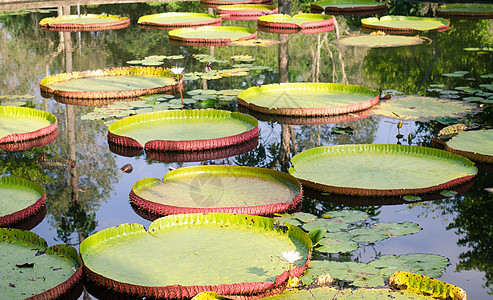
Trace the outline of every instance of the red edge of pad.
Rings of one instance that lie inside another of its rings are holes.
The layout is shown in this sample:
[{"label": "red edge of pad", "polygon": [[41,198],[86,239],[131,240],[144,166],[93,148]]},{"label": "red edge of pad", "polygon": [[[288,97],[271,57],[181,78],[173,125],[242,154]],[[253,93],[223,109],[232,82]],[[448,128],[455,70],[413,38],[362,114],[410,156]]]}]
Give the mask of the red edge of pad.
[{"label": "red edge of pad", "polygon": [[303,185],[320,191],[326,192],[346,195],[369,196],[390,196],[405,195],[427,193],[438,190],[446,189],[459,184],[464,183],[474,178],[477,175],[469,175],[463,177],[457,178],[452,180],[438,185],[425,188],[413,189],[388,189],[384,190],[376,189],[365,189],[359,188],[341,187],[326,185],[318,183],[311,182],[303,179],[298,178]]},{"label": "red edge of pad", "polygon": [[[84,265],[84,272],[90,280],[118,292],[135,295],[159,298],[172,299],[193,298],[197,293],[208,291],[212,291],[222,295],[237,295],[254,294],[273,289],[285,283],[290,278],[287,270],[277,277],[275,282],[257,282],[230,284],[191,286],[183,286],[178,284],[167,286],[142,286],[116,281],[101,275],[94,272]],[[300,267],[296,267],[291,270],[291,276],[301,276],[308,266],[312,251],[313,250],[309,249],[308,257],[306,263]]]},{"label": "red edge of pad", "polygon": [[238,104],[247,107],[252,110],[265,114],[289,115],[294,116],[319,116],[336,115],[345,114],[353,112],[365,110],[375,105],[379,102],[379,95],[378,95],[372,99],[348,105],[335,107],[321,108],[270,108],[254,105],[256,104],[249,103],[238,97]]},{"label": "red edge of pad", "polygon": [[493,156],[479,153],[472,152],[468,151],[458,150],[451,148],[446,144],[445,145],[445,150],[449,152],[463,156],[471,160],[484,163],[493,164]]},{"label": "red edge of pad", "polygon": [[221,26],[222,24],[222,18],[220,15],[219,17],[212,19],[200,21],[187,22],[172,24],[162,24],[151,22],[143,22],[138,25],[145,26],[151,26],[154,28],[162,27],[167,28],[176,28],[192,26],[198,26],[196,27],[205,26]]},{"label": "red edge of pad", "polygon": [[57,128],[57,121],[53,122],[55,123],[49,125],[49,126],[44,127],[32,132],[21,133],[17,134],[11,134],[4,137],[0,139],[0,144],[7,143],[13,143],[25,141],[32,140],[48,135],[54,132],[56,132]]},{"label": "red edge of pad", "polygon": [[205,213],[203,214],[212,213],[228,213],[237,214],[260,215],[271,215],[275,213],[287,211],[295,207],[300,203],[302,195],[302,188],[292,202],[286,203],[279,203],[253,206],[239,207],[227,207],[205,208],[181,207],[156,203],[145,199],[137,195],[132,189],[129,195],[130,201],[139,208],[150,212],[154,214],[165,215],[182,214]]},{"label": "red edge of pad", "polygon": [[43,28],[55,31],[91,31],[96,30],[115,29],[119,29],[124,28],[130,25],[130,20],[131,19],[127,18],[122,20],[117,20],[113,22],[105,23],[81,24],[70,23],[56,24],[49,24],[49,23],[41,25]]},{"label": "red edge of pad", "polygon": [[56,130],[51,133],[50,134],[33,139],[24,141],[12,142],[4,143],[0,143],[0,149],[2,149],[6,151],[19,151],[31,149],[37,147],[39,147],[50,144],[57,139],[57,130]]},{"label": "red edge of pad", "polygon": [[39,211],[43,206],[45,202],[45,193],[43,193],[43,195],[33,204],[23,209],[13,213],[4,216],[0,216],[0,227],[4,227],[9,225],[27,218],[32,215],[33,215]]},{"label": "red edge of pad", "polygon": [[271,0],[246,0],[234,1],[214,0],[200,0],[201,5],[202,4],[215,5],[223,5],[242,4],[271,4],[274,2]]},{"label": "red edge of pad", "polygon": [[145,145],[145,149],[157,150],[162,151],[192,151],[203,150],[227,147],[245,142],[254,138],[258,136],[258,130],[259,132],[258,126],[248,131],[235,135],[226,137],[211,139],[198,140],[182,141],[176,141],[158,140],[148,141]]},{"label": "red edge of pad", "polygon": [[299,25],[294,23],[271,22],[258,20],[258,26],[265,27],[271,27],[283,29],[303,29],[307,28],[328,27],[334,24],[334,18],[329,18],[331,19],[322,20],[318,21],[306,22]]},{"label": "red edge of pad", "polygon": [[277,14],[278,12],[278,8],[276,7],[275,9],[266,11],[258,10],[248,10],[242,11],[228,10],[216,9],[216,14],[227,15],[222,17],[238,17],[261,16],[265,13],[270,14]]}]

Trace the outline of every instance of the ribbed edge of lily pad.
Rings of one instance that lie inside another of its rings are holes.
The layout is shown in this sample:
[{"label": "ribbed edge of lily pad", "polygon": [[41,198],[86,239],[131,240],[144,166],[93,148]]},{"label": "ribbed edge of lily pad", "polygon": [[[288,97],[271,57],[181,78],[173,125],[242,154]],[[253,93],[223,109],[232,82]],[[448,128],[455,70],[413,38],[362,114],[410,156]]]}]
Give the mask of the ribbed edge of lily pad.
[{"label": "ribbed edge of lily pad", "polygon": [[[221,26],[222,16],[216,17],[210,14],[198,13],[182,13],[176,12],[174,13],[166,13],[151,15],[144,16],[139,18],[138,24],[144,26],[160,27],[171,28],[175,28],[193,26]],[[155,16],[159,19],[159,15],[168,16],[174,16],[178,17],[182,16],[184,19],[189,16],[198,15],[210,16],[210,19],[208,19],[197,21],[182,22],[178,23],[170,24],[165,24],[153,22],[149,18]]]},{"label": "ribbed edge of lily pad", "polygon": [[357,121],[368,118],[370,115],[368,110],[359,111],[351,113],[345,114],[336,115],[328,116],[309,116],[305,117],[291,116],[278,115],[268,114],[261,113],[250,109],[244,106],[238,106],[238,111],[244,113],[251,115],[257,119],[261,121],[268,122],[276,122],[280,124],[293,125],[313,125],[330,124],[334,124]]},{"label": "ribbed edge of lily pad", "polygon": [[[123,17],[115,15],[106,15],[88,14],[86,15],[67,15],[55,17],[46,18],[42,19],[39,23],[41,27],[51,30],[56,31],[92,31],[112,29],[119,29],[124,28],[130,25],[130,19],[127,17]],[[57,21],[66,20],[75,20],[86,19],[88,18],[111,19],[115,20],[113,22],[97,23],[88,24],[68,23],[52,23]]]},{"label": "ribbed edge of lily pad", "polygon": [[25,107],[7,106],[0,106],[0,115],[5,115],[10,117],[15,116],[20,118],[27,117],[48,120],[51,124],[47,126],[31,132],[12,134],[0,138],[0,144],[21,142],[36,139],[50,134],[57,131],[57,118],[51,113],[35,109]]},{"label": "ribbed edge of lily pad", "polygon": [[31,140],[15,142],[4,143],[0,144],[0,149],[7,151],[20,151],[32,149],[32,148],[44,146],[50,144],[56,140],[57,136],[57,130],[53,131],[53,132],[47,135],[37,138]]},{"label": "ribbed edge of lily pad", "polygon": [[[334,24],[334,17],[316,14],[300,14],[291,18],[296,19],[305,19],[309,20],[312,18],[323,18],[323,20],[312,21],[308,21],[304,23],[300,24],[293,23],[277,22],[276,19],[281,18],[285,15],[270,15],[259,17],[257,22],[258,26],[265,27],[271,27],[283,29],[302,29],[324,27],[328,27]],[[290,16],[286,16],[290,18]]]},{"label": "ribbed edge of lily pad", "polygon": [[[149,149],[146,152],[147,157],[153,160],[169,163],[170,162],[197,162],[201,161],[219,159],[233,156],[245,153],[252,150],[258,146],[258,136],[252,139],[240,144],[218,149],[214,149],[208,150],[187,152],[179,151],[157,151]],[[134,156],[140,153],[135,154],[130,156]],[[134,147],[129,149],[135,149]]]},{"label": "ribbed edge of lily pad", "polygon": [[45,191],[43,187],[39,184],[35,182],[21,178],[13,177],[0,177],[0,185],[11,185],[24,186],[29,189],[33,189],[42,196],[31,205],[23,209],[13,213],[6,215],[0,217],[0,227],[5,227],[9,225],[19,221],[27,218],[32,215],[36,213],[44,206],[45,200]]},{"label": "ribbed edge of lily pad", "polygon": [[[304,196],[310,198],[329,203],[340,204],[348,206],[367,206],[390,205],[399,205],[409,203],[409,201],[404,200],[403,195],[397,196],[373,196],[345,195],[324,192],[318,189],[311,188],[304,185]],[[427,201],[440,200],[446,198],[440,194],[441,190],[418,195],[422,199],[420,200],[411,201],[414,203]],[[449,188],[451,190],[456,191],[458,196],[470,189],[475,184],[475,177],[473,179]]]},{"label": "ribbed edge of lily pad", "polygon": [[46,215],[47,209],[46,210],[46,205],[43,205],[40,209],[40,210],[33,214],[29,216],[14,223],[8,225],[9,228],[13,228],[23,230],[31,230],[41,223],[44,219]]},{"label": "ribbed edge of lily pad", "polygon": [[234,166],[204,166],[183,168],[177,169],[167,173],[161,182],[164,182],[167,178],[179,176],[174,174],[187,173],[195,171],[198,173],[206,173],[210,171],[220,171],[225,174],[246,173],[264,174],[288,182],[297,188],[298,192],[295,197],[288,202],[251,206],[219,207],[202,208],[200,207],[182,207],[163,204],[154,202],[141,197],[134,192],[135,188],[153,182],[155,178],[144,179],[136,183],[129,194],[130,202],[139,208],[161,216],[178,214],[201,213],[228,213],[237,214],[260,215],[270,215],[291,210],[300,203],[302,195],[302,188],[300,182],[292,176],[285,173],[274,170],[256,167]]},{"label": "ribbed edge of lily pad", "polygon": [[[456,4],[448,4],[442,5],[436,10],[437,16],[442,17],[448,18],[469,19],[474,19],[493,18],[493,4],[477,4],[473,3],[463,4],[458,3]],[[472,7],[477,9],[478,7],[478,11],[467,11],[467,9]],[[460,11],[460,8],[464,8],[464,11]],[[450,9],[457,9],[455,10],[448,10]]]},{"label": "ribbed edge of lily pad", "polygon": [[49,289],[42,293],[26,298],[30,300],[35,300],[56,299],[66,293],[79,282],[82,276],[83,269],[82,266],[82,261],[74,247],[63,244],[55,245],[48,248],[45,240],[34,233],[33,232],[9,228],[0,228],[0,240],[7,241],[11,243],[19,243],[25,245],[31,245],[37,248],[41,251],[46,250],[46,255],[55,255],[70,259],[77,263],[77,269],[67,280],[53,288]]},{"label": "ribbed edge of lily pad", "polygon": [[370,48],[398,47],[401,46],[409,46],[423,44],[425,40],[430,44],[432,43],[432,40],[428,38],[419,36],[411,37],[403,37],[406,39],[414,43],[400,44],[390,44],[392,43],[377,45],[379,46],[370,46],[363,43],[351,42],[351,40],[356,40],[360,38],[373,38],[378,39],[387,37],[388,38],[396,37],[403,38],[402,36],[390,35],[381,36],[377,35],[373,36],[369,35],[365,36],[366,35],[356,35],[352,36],[348,36],[337,39],[332,41],[334,44],[342,46],[350,46]]},{"label": "ribbed edge of lily pad", "polygon": [[[88,279],[98,284],[109,288],[114,291],[132,295],[169,299],[176,299],[191,298],[201,292],[208,291],[212,291],[222,295],[250,295],[257,294],[278,288],[286,283],[290,275],[286,270],[278,276],[274,282],[253,282],[229,284],[191,286],[184,286],[176,284],[171,286],[141,286],[114,280],[93,271],[84,265],[84,272]],[[240,225],[262,227],[268,230],[274,230],[274,219],[257,216],[238,214],[211,213],[209,214],[187,214],[167,216],[156,220],[149,226],[149,232],[172,225],[175,226],[179,224],[200,224],[202,223],[213,224],[217,222],[221,224]],[[111,230],[116,234],[138,232],[146,229],[141,224],[122,224],[117,227],[112,227],[96,233],[85,240],[81,245],[81,255],[85,252],[88,247],[101,241],[107,239],[105,231]],[[308,256],[306,262],[303,266],[295,267],[291,270],[291,276],[301,276],[308,266],[310,261],[312,250],[312,245],[311,240],[305,232],[299,228],[289,224],[285,224],[288,230],[282,232],[297,240],[308,250]]]},{"label": "ribbed edge of lily pad", "polygon": [[[247,107],[251,110],[265,114],[271,114],[302,117],[315,116],[324,116],[346,114],[367,109],[378,103],[379,99],[379,92],[356,85],[349,85],[333,83],[288,83],[286,84],[273,84],[263,85],[259,87],[252,87],[238,94],[238,104]],[[244,99],[250,94],[257,94],[262,92],[262,90],[271,91],[307,90],[317,90],[323,93],[324,91],[355,92],[365,93],[369,94],[369,97],[373,97],[368,100],[344,106],[317,108],[270,108],[253,104]]]},{"label": "ribbed edge of lily pad", "polygon": [[402,189],[367,189],[350,187],[336,186],[332,186],[318,183],[298,178],[302,184],[304,186],[325,192],[345,195],[368,196],[389,196],[408,195],[428,193],[439,190],[443,190],[464,183],[473,179],[477,173],[477,169],[472,161],[462,156],[445,151],[426,147],[402,145],[384,144],[358,144],[354,145],[344,145],[316,147],[300,153],[292,157],[291,162],[294,167],[289,170],[295,169],[296,162],[311,156],[319,154],[338,153],[349,151],[353,148],[360,152],[365,151],[403,153],[411,155],[422,154],[429,156],[435,156],[460,162],[463,165],[475,170],[474,174],[457,178],[441,184],[424,188]]},{"label": "ribbed edge of lily pad", "polygon": [[[45,77],[40,82],[40,91],[48,94],[65,98],[88,99],[101,99],[124,98],[133,98],[149,94],[157,94],[176,89],[177,88],[182,85],[181,79],[182,75],[175,75],[170,69],[150,67],[119,67],[114,68],[82,71],[69,73],[61,73]],[[173,85],[151,88],[126,91],[65,91],[53,89],[48,86],[49,85],[60,82],[85,78],[102,77],[106,77],[107,76],[154,76],[175,77],[177,83]],[[77,103],[68,103],[72,105]]]},{"label": "ribbed edge of lily pad", "polygon": [[471,160],[483,163],[489,164],[493,164],[493,156],[484,154],[467,151],[454,149],[445,144],[445,150],[450,152],[467,158]]},{"label": "ribbed edge of lily pad", "polygon": [[[237,5],[230,5],[220,6],[216,8],[216,13],[228,18],[235,17],[241,18],[242,17],[250,17],[248,16],[256,17],[261,16],[267,14],[277,14],[278,10],[277,6],[271,5],[265,5],[264,8],[268,10],[263,10],[255,9],[255,5],[245,4],[245,10],[234,10],[230,8]],[[256,19],[255,17],[251,20]]]},{"label": "ribbed edge of lily pad", "polygon": [[382,25],[378,25],[372,24],[380,21],[393,20],[429,20],[438,21],[443,24],[433,29],[423,29],[426,30],[436,30],[440,32],[448,30],[450,25],[450,21],[440,18],[412,17],[414,16],[384,16],[379,19],[375,17],[366,18],[361,20],[362,26],[367,28],[388,31],[398,31],[403,32],[418,31],[422,30],[411,28],[402,28],[390,27]]},{"label": "ribbed edge of lily pad", "polygon": [[119,155],[127,157],[132,157],[136,156],[140,154],[144,151],[140,144],[136,143],[140,146],[129,147],[131,146],[124,146],[108,141],[109,149],[112,152]]},{"label": "ribbed edge of lily pad", "polygon": [[[196,151],[227,147],[248,141],[257,137],[259,132],[257,120],[251,116],[240,113],[221,110],[177,110],[175,111],[162,111],[136,115],[117,121],[109,126],[108,131],[108,141],[121,146],[137,148],[145,148],[146,150],[167,151]],[[172,140],[158,140],[148,141],[145,145],[141,145],[139,142],[132,138],[115,134],[110,131],[123,125],[146,120],[154,120],[166,118],[186,118],[191,117],[198,118],[202,117],[207,118],[222,118],[227,117],[251,124],[254,128],[239,134],[220,138],[193,140],[176,141]]]},{"label": "ribbed edge of lily pad", "polygon": [[242,31],[249,33],[249,35],[241,37],[237,39],[238,41],[245,40],[255,39],[257,37],[257,33],[255,30],[244,27],[224,26],[204,26],[196,28],[183,28],[171,30],[169,33],[170,41],[176,41],[182,43],[185,45],[194,45],[198,46],[203,45],[225,45],[229,44],[232,40],[228,38],[189,38],[178,35],[190,32],[205,31],[227,32],[235,30]]}]

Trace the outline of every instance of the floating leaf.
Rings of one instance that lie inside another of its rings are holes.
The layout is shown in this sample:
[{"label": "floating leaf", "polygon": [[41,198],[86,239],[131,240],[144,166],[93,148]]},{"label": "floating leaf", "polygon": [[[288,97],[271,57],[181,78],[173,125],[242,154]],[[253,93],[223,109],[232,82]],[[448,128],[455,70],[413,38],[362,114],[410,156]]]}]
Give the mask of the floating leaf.
[{"label": "floating leaf", "polygon": [[440,192],[441,195],[447,197],[453,197],[457,195],[458,193],[456,191],[450,190],[444,190]]},{"label": "floating leaf", "polygon": [[349,224],[346,223],[339,220],[333,219],[317,219],[317,220],[305,223],[302,227],[304,230],[309,231],[317,227],[323,227],[329,232],[336,232],[342,230],[344,230],[348,228]]},{"label": "floating leaf", "polygon": [[422,199],[421,197],[413,195],[406,195],[402,197],[404,201],[410,202],[421,201]]},{"label": "floating leaf", "polygon": [[399,236],[413,234],[422,230],[422,229],[418,224],[410,222],[404,222],[400,223],[394,222],[391,222],[387,223],[378,223],[372,226],[371,228],[372,228],[384,231],[392,236]]},{"label": "floating leaf", "polygon": [[459,124],[456,124],[448,126],[442,129],[438,132],[438,137],[445,139],[451,138],[453,136],[459,133],[465,131],[468,127],[464,124]]},{"label": "floating leaf", "polygon": [[355,229],[348,231],[348,233],[353,235],[353,240],[359,242],[364,242],[371,243],[383,240],[388,238],[391,236],[385,231],[377,228],[373,228],[372,227],[368,228],[363,228]]},{"label": "floating leaf", "polygon": [[350,252],[355,250],[359,247],[358,243],[350,240],[338,239],[329,238],[325,237],[319,242],[320,247],[315,248],[316,251],[327,253],[343,253]]},{"label": "floating leaf", "polygon": [[441,118],[437,118],[436,121],[440,123],[446,125],[455,124],[459,121],[457,119],[449,117],[443,117]]},{"label": "floating leaf", "polygon": [[362,211],[352,210],[342,210],[340,211],[333,211],[325,213],[321,216],[324,218],[338,219],[347,223],[354,223],[366,220],[369,217],[367,213]]},{"label": "floating leaf", "polygon": [[493,73],[489,73],[491,74],[481,75],[480,74],[480,78],[491,79],[493,78]]}]

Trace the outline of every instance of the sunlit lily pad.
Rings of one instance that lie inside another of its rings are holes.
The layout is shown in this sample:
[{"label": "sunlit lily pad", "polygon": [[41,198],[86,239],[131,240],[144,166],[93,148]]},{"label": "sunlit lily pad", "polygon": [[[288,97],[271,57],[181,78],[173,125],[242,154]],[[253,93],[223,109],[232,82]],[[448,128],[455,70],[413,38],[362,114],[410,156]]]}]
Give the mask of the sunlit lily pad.
[{"label": "sunlit lily pad", "polygon": [[311,2],[311,9],[316,11],[321,10],[327,12],[328,14],[331,12],[342,12],[369,11],[382,10],[387,8],[386,3],[378,2],[374,0],[323,0],[321,1]]},{"label": "sunlit lily pad", "polygon": [[397,236],[413,234],[418,232],[422,230],[422,229],[418,224],[410,222],[404,222],[400,223],[394,222],[390,222],[388,223],[378,223],[372,226],[371,228],[380,230],[384,231],[392,236]]},{"label": "sunlit lily pad", "polygon": [[405,254],[397,256],[395,255],[384,255],[375,260],[370,262],[369,265],[379,269],[384,276],[390,276],[396,271],[403,271],[416,273],[432,277],[440,277],[450,263],[448,258],[434,254],[428,254],[419,253],[415,254]]},{"label": "sunlit lily pad", "polygon": [[253,39],[256,38],[257,32],[253,29],[244,27],[224,26],[203,26],[196,28],[184,28],[171,30],[169,33],[170,39],[190,43],[199,43],[216,44],[220,45],[229,43],[233,41]]},{"label": "sunlit lily pad", "polygon": [[397,96],[385,101],[382,101],[371,110],[371,114],[394,118],[398,118],[403,120],[426,121],[433,120],[442,117],[460,117],[470,113],[476,112],[477,106],[471,103],[430,97],[416,96]]},{"label": "sunlit lily pad", "polygon": [[94,14],[88,14],[84,15],[64,15],[56,17],[43,18],[39,23],[42,27],[52,30],[71,31],[89,31],[111,29],[117,29],[124,28],[130,25],[130,19],[127,17],[123,17],[115,15],[101,14],[102,15]]},{"label": "sunlit lily pad", "polygon": [[318,220],[307,222],[301,227],[305,230],[309,231],[315,228],[320,227],[324,227],[327,231],[328,232],[337,232],[341,230],[344,230],[348,228],[349,224],[339,220],[335,219],[316,219]]},{"label": "sunlit lily pad", "polygon": [[347,232],[352,235],[353,235],[352,240],[359,242],[370,243],[371,243],[384,240],[390,237],[391,235],[387,232],[386,231],[379,228],[369,227],[365,228],[362,228],[354,229]]},{"label": "sunlit lily pad", "polygon": [[82,275],[82,263],[75,248],[67,245],[58,245],[47,247],[46,241],[32,232],[6,228],[0,228],[0,267],[2,271],[2,275],[0,279],[0,293],[4,299],[24,299],[32,297],[35,299],[56,299],[69,291],[80,279]]},{"label": "sunlit lily pad", "polygon": [[[449,155],[446,151],[430,148],[400,145],[372,145],[345,145],[318,147],[307,150],[294,156],[291,160],[293,167],[289,169],[289,173],[300,180],[303,185],[323,191],[344,194],[365,196],[376,195],[403,195],[428,192],[436,190],[441,190],[470,180],[478,173],[472,162],[458,155]],[[327,169],[338,171],[326,173]]]},{"label": "sunlit lily pad", "polygon": [[437,8],[437,15],[441,17],[466,17],[471,18],[473,17],[478,18],[489,17],[493,16],[493,4],[465,3],[456,3],[454,4],[450,4],[442,5]]},{"label": "sunlit lily pad", "polygon": [[245,213],[255,215],[271,214],[286,211],[295,207],[301,201],[301,186],[295,178],[279,171],[259,168],[223,165],[221,166],[201,166],[182,168],[168,172],[162,180],[155,178],[148,178],[140,180],[134,184],[130,194],[131,202],[138,207],[156,214],[161,215],[188,213],[226,212],[231,213]]},{"label": "sunlit lily pad", "polygon": [[426,40],[418,36],[413,37],[411,36],[385,35],[364,35],[362,36],[353,36],[345,37],[332,41],[336,44],[346,46],[352,46],[373,48],[384,47],[390,47],[409,46],[421,44]]},{"label": "sunlit lily pad", "polygon": [[157,295],[161,298],[192,297],[199,292],[208,291],[220,292],[226,295],[257,292],[274,288],[285,283],[288,278],[288,263],[280,258],[283,251],[298,251],[302,258],[296,261],[291,272],[291,276],[301,276],[310,259],[311,240],[302,230],[289,224],[285,225],[286,230],[274,229],[274,219],[249,215],[213,213],[210,214],[195,214],[175,215],[161,218],[150,224],[148,232],[141,224],[125,224],[105,229],[85,239],[80,246],[81,257],[84,261],[86,273],[89,279],[112,289],[134,295],[145,296]]},{"label": "sunlit lily pad", "polygon": [[446,143],[446,150],[466,157],[473,160],[483,162],[489,163],[493,163],[493,130],[477,130],[460,132],[459,134]]},{"label": "sunlit lily pad", "polygon": [[142,25],[146,25],[168,27],[178,27],[193,26],[216,25],[221,25],[221,18],[215,16],[211,14],[202,13],[182,12],[166,12],[168,13],[163,13],[147,15],[143,16],[138,19],[138,24]]},{"label": "sunlit lily pad", "polygon": [[378,92],[361,86],[330,83],[287,83],[285,84],[271,84],[252,87],[238,94],[238,104],[247,107],[251,110],[266,114],[290,115],[303,116],[328,115],[334,115],[343,114],[366,109],[378,103],[379,99]]},{"label": "sunlit lily pad", "polygon": [[450,23],[448,20],[441,18],[433,18],[423,17],[405,16],[390,15],[388,16],[384,16],[379,19],[375,17],[366,18],[361,20],[363,27],[368,27],[368,28],[385,30],[408,31],[417,31],[440,30],[448,29]]},{"label": "sunlit lily pad", "polygon": [[267,14],[276,14],[278,11],[277,7],[273,5],[257,4],[238,4],[234,5],[223,5],[216,8],[216,13],[223,16],[223,18],[228,19],[232,18],[233,19],[243,20],[244,19],[249,20],[253,20],[260,16]]},{"label": "sunlit lily pad", "polygon": [[23,142],[36,139],[53,134],[56,136],[57,124],[57,118],[51,113],[35,109],[24,107],[4,106],[0,106],[0,147],[8,151],[8,144]]},{"label": "sunlit lily pad", "polygon": [[359,243],[349,240],[343,239],[339,239],[324,237],[319,243],[320,247],[315,248],[316,251],[327,253],[343,253],[350,252],[355,250],[359,247]]},{"label": "sunlit lily pad", "polygon": [[179,85],[178,80],[179,76],[167,69],[162,68],[144,67],[122,67],[120,68],[105,69],[66,73],[62,73],[45,77],[41,80],[40,85],[42,92],[61,97],[68,98],[102,99],[111,98],[132,98],[148,94],[153,94],[160,93],[174,89]]},{"label": "sunlit lily pad", "polygon": [[241,143],[257,137],[258,133],[257,120],[250,116],[235,112],[216,110],[181,110],[179,111],[160,111],[128,117],[111,124],[108,129],[108,140],[118,145],[130,147],[169,151],[187,151],[202,150],[225,147]]},{"label": "sunlit lily pad", "polygon": [[4,176],[6,177],[0,177],[0,193],[2,196],[0,199],[0,227],[5,227],[28,217],[34,214],[40,210],[44,204],[45,200],[45,192],[42,186],[32,181],[20,178]]},{"label": "sunlit lily pad", "polygon": [[334,23],[334,18],[333,16],[317,14],[307,14],[303,13],[292,16],[283,14],[276,14],[261,16],[258,19],[258,26],[268,27],[283,28],[291,28],[296,29],[326,27],[332,26]]}]

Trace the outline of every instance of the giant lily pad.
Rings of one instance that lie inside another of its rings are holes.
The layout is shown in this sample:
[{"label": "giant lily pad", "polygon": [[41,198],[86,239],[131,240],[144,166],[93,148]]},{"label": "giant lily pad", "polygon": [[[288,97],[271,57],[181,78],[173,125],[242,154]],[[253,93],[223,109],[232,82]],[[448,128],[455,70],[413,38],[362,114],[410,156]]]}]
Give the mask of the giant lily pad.
[{"label": "giant lily pad", "polygon": [[162,13],[142,16],[138,19],[138,24],[143,25],[170,27],[200,26],[209,25],[221,25],[221,17],[216,17],[211,14],[202,13],[180,12],[170,12],[166,13]]},{"label": "giant lily pad", "polygon": [[311,2],[311,11],[324,11],[328,14],[336,12],[353,12],[368,11],[370,15],[375,11],[381,12],[387,10],[387,6],[385,2],[378,2],[374,0],[323,0],[321,1]]},{"label": "giant lily pad", "polygon": [[440,30],[445,30],[449,28],[450,23],[448,20],[441,18],[415,17],[413,16],[398,16],[391,15],[387,16],[384,16],[379,19],[375,17],[366,18],[361,20],[362,26],[368,28],[384,30],[405,31],[417,31]]},{"label": "giant lily pad", "polygon": [[156,178],[147,178],[136,182],[130,193],[131,202],[138,207],[160,215],[187,213],[225,212],[230,213],[242,213],[254,215],[262,215],[285,211],[294,208],[301,201],[301,184],[293,177],[285,173],[269,169],[226,165],[216,166],[210,166],[189,167],[177,169],[167,173],[162,181]]},{"label": "giant lily pad", "polygon": [[251,110],[266,114],[292,115],[301,116],[332,115],[343,114],[362,110],[366,109],[378,103],[379,99],[378,92],[361,86],[330,83],[287,83],[285,84],[275,84],[263,85],[259,87],[252,87],[238,94],[238,104],[247,107]]},{"label": "giant lily pad", "polygon": [[34,214],[40,210],[44,204],[45,198],[45,192],[43,187],[37,183],[25,179],[13,177],[0,177],[0,193],[2,196],[0,199],[0,227],[4,227],[26,218]]},{"label": "giant lily pad", "polygon": [[178,111],[161,111],[136,115],[119,120],[110,125],[108,129],[108,140],[113,143],[127,147],[142,148],[154,150],[179,151],[189,151],[202,150],[225,147],[242,143],[257,137],[258,133],[258,121],[252,117],[241,113],[219,110],[182,110]]},{"label": "giant lily pad", "polygon": [[477,111],[477,106],[471,103],[430,97],[425,97],[412,95],[410,96],[402,96],[392,97],[390,100],[382,101],[370,111],[375,115],[380,115],[385,117],[396,118],[403,120],[424,121],[432,120],[443,117],[460,117],[469,113],[473,113]]},{"label": "giant lily pad", "polygon": [[[289,173],[300,180],[303,185],[323,191],[344,194],[366,196],[377,196],[406,195],[441,190],[471,180],[477,173],[477,169],[471,161],[460,156],[437,149],[414,146],[396,145],[373,145],[343,145],[312,148],[296,155],[291,160],[293,167],[289,169]],[[326,170],[333,170],[331,173]]]},{"label": "giant lily pad", "polygon": [[127,17],[123,17],[115,15],[111,15],[103,14],[99,15],[95,14],[89,14],[85,15],[64,15],[56,17],[43,18],[39,23],[43,27],[51,30],[62,31],[90,31],[112,29],[117,29],[124,28],[130,25],[130,19]]},{"label": "giant lily pad", "polygon": [[47,247],[46,241],[32,232],[15,229],[0,228],[0,265],[2,272],[0,279],[0,293],[4,299],[55,299],[67,292],[80,280],[82,273],[82,263],[74,247],[66,245],[58,245]]},{"label": "giant lily pad", "polygon": [[7,150],[22,150],[15,146],[15,145],[22,142],[33,140],[33,141],[45,136],[51,137],[44,143],[39,144],[34,144],[34,146],[40,146],[53,141],[52,136],[56,138],[57,120],[55,116],[51,113],[34,109],[24,107],[6,106],[0,106],[0,148]]},{"label": "giant lily pad", "polygon": [[347,46],[366,47],[370,48],[387,47],[391,47],[408,46],[421,44],[424,42],[424,38],[417,36],[414,37],[410,36],[386,35],[362,35],[360,36],[354,36],[344,37],[333,41],[333,43],[340,45]]},{"label": "giant lily pad", "polygon": [[466,293],[463,289],[439,280],[422,275],[399,271],[392,274],[387,281],[388,285],[396,289],[403,289],[428,296],[429,295],[433,296],[433,298],[444,299],[464,300],[467,299]]},{"label": "giant lily pad", "polygon": [[450,4],[442,5],[437,9],[437,15],[441,17],[456,17],[479,18],[484,18],[493,17],[493,4],[464,3],[458,3],[454,4]]},{"label": "giant lily pad", "polygon": [[275,14],[278,12],[278,8],[274,5],[256,4],[239,4],[235,5],[223,5],[216,8],[216,13],[221,15],[225,19],[250,20],[254,20],[263,15],[268,14]]},{"label": "giant lily pad", "polygon": [[289,264],[280,258],[281,252],[291,250],[298,251],[303,257],[294,263],[294,268],[290,270],[292,277],[301,275],[309,262],[311,250],[311,239],[300,229],[291,225],[285,225],[282,229],[274,227],[274,220],[270,218],[237,214],[210,213],[212,214],[191,214],[167,216],[154,221],[147,232],[140,224],[125,224],[103,230],[87,238],[81,243],[80,250],[86,273],[91,280],[117,291],[144,296],[153,296],[161,298],[189,298],[203,291],[213,291],[227,295],[257,293],[283,284],[287,281]]},{"label": "giant lily pad", "polygon": [[208,7],[215,7],[225,5],[229,5],[248,4],[268,4],[268,5],[272,4],[272,0],[200,0],[200,3]]},{"label": "giant lily pad", "polygon": [[334,17],[332,16],[317,14],[298,14],[293,16],[281,14],[273,14],[271,15],[262,16],[258,18],[258,26],[279,28],[294,29],[315,28],[332,26],[334,23]]},{"label": "giant lily pad", "polygon": [[253,29],[244,27],[226,26],[202,26],[204,27],[192,28],[183,28],[171,30],[169,34],[170,39],[181,42],[192,43],[202,43],[223,45],[234,41],[243,40],[247,40],[256,38],[257,32]]},{"label": "giant lily pad", "polygon": [[66,98],[98,99],[117,98],[132,98],[148,94],[162,93],[176,88],[179,84],[179,79],[181,75],[176,75],[168,69],[148,67],[121,67],[119,68],[93,70],[78,72],[56,74],[43,78],[40,83],[41,91],[48,94]]},{"label": "giant lily pad", "polygon": [[488,163],[493,163],[493,130],[483,130],[467,131],[461,132],[456,136],[446,143],[445,150],[464,156],[472,160]]}]

